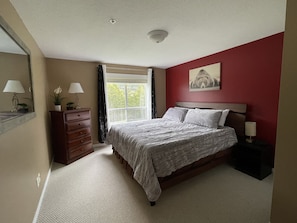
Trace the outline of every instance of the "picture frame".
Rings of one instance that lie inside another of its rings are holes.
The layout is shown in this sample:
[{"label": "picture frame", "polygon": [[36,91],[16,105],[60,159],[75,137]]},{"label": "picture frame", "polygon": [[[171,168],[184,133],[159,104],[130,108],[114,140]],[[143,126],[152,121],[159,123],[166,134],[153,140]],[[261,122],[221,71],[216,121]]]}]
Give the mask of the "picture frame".
[{"label": "picture frame", "polygon": [[189,91],[205,91],[220,90],[221,88],[221,63],[216,63],[208,65],[192,69],[189,70]]}]

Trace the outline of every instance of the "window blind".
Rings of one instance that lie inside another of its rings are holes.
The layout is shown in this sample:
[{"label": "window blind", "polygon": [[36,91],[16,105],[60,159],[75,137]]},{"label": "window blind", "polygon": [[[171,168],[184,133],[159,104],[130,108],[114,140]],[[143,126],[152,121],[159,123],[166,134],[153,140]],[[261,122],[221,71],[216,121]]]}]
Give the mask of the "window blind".
[{"label": "window blind", "polygon": [[120,83],[148,83],[148,76],[146,75],[127,74],[113,73],[108,73],[107,71],[106,80],[107,82]]}]

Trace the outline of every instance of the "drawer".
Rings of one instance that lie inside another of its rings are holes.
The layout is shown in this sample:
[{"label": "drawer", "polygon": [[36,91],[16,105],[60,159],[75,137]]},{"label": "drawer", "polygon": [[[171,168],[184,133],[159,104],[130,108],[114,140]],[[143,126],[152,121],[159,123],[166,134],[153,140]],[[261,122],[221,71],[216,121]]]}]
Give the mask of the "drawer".
[{"label": "drawer", "polygon": [[90,117],[89,111],[81,111],[83,112],[78,112],[65,114],[65,116],[66,122],[71,121],[79,120],[84,119],[89,119]]},{"label": "drawer", "polygon": [[67,142],[69,150],[73,150],[74,148],[83,144],[90,143],[91,141],[91,137],[89,134],[89,136],[75,140]]},{"label": "drawer", "polygon": [[91,134],[91,129],[89,128],[83,128],[81,129],[65,133],[67,134],[67,137],[68,141],[74,140],[78,138],[87,136]]},{"label": "drawer", "polygon": [[71,122],[66,123],[67,129],[67,131],[75,130],[78,129],[88,127],[90,126],[90,120],[81,120],[83,121]]},{"label": "drawer", "polygon": [[80,156],[84,154],[85,153],[92,151],[93,151],[92,144],[93,143],[88,143],[90,144],[87,144],[77,147],[75,150],[69,151],[69,159],[72,159]]}]

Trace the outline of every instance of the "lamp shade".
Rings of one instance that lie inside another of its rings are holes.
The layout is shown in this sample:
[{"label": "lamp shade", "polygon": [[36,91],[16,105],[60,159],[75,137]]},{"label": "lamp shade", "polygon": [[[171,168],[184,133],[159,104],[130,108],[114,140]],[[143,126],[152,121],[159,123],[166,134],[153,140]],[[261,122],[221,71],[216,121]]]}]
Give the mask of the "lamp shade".
[{"label": "lamp shade", "polygon": [[68,91],[70,93],[84,93],[84,92],[80,84],[81,83],[71,83]]},{"label": "lamp shade", "polygon": [[25,91],[20,81],[18,80],[8,80],[3,91],[3,92],[18,93],[25,93]]},{"label": "lamp shade", "polygon": [[245,135],[248,136],[256,136],[256,122],[245,122]]}]

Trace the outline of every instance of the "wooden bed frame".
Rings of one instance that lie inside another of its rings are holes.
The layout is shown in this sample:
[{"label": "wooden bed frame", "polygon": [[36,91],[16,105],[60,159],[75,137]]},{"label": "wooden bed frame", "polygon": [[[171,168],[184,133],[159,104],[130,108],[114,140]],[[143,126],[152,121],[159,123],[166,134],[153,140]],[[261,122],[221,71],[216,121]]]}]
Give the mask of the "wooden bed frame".
[{"label": "wooden bed frame", "polygon": [[[177,170],[170,175],[165,177],[159,178],[158,179],[162,190],[177,184],[185,180],[197,175],[210,169],[218,165],[226,162],[230,160],[232,151],[232,147],[199,160],[178,170]],[[244,137],[244,129],[246,108],[246,104],[220,103],[210,103],[188,102],[177,102],[175,106],[189,108],[214,109],[230,109],[229,113],[226,120],[225,125],[234,128],[236,132],[238,138]],[[133,170],[130,166],[127,161],[120,156],[113,147],[113,152],[123,165],[123,166],[133,179]],[[155,205],[156,202],[150,202],[151,206]]]}]

